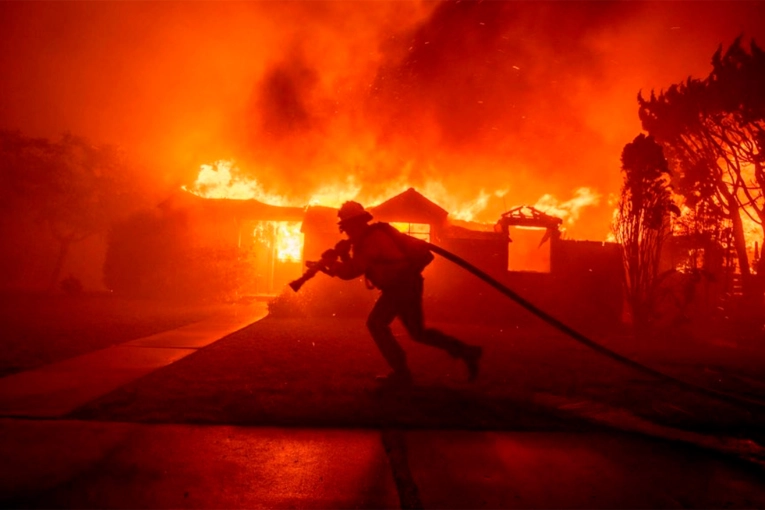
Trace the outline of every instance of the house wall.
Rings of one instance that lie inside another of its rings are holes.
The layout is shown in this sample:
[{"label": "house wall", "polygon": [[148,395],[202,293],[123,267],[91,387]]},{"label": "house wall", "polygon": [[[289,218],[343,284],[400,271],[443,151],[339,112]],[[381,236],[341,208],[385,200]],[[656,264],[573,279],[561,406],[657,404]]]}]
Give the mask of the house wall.
[{"label": "house wall", "polygon": [[594,327],[601,325],[605,327],[613,326],[621,321],[624,302],[622,280],[622,270],[621,254],[618,244],[592,241],[558,240],[554,245],[551,255],[551,272],[554,278],[553,284],[561,298],[559,302],[562,316],[574,323]]},{"label": "house wall", "polygon": [[[507,252],[513,248],[500,233],[495,238],[477,239],[446,239],[441,246],[487,273],[534,305],[573,326],[590,330],[619,324],[622,310],[621,263],[617,245],[607,243],[551,240],[551,273],[506,271]],[[426,286],[426,294],[431,310],[430,315],[436,318],[489,322],[508,322],[523,323],[536,319],[527,311],[477,277],[443,259],[434,269]]]},{"label": "house wall", "polygon": [[[439,220],[431,224],[431,231],[440,233],[435,243],[479,268],[535,305],[575,327],[590,329],[619,323],[622,311],[621,262],[618,245],[584,241],[568,241],[550,238],[550,273],[508,271],[508,254],[512,247],[504,233],[455,230],[459,234],[451,235]],[[492,323],[519,323],[537,320],[526,310],[480,279],[445,259],[437,257],[422,273],[426,280],[424,298],[426,316],[434,320]],[[305,285],[312,290],[305,292],[334,314],[353,310],[356,315],[366,315],[377,293],[371,293],[359,282],[343,282],[320,276]],[[343,237],[337,230],[335,218],[326,211],[316,211],[309,215],[304,223],[304,260],[314,260]],[[394,221],[411,222],[412,218],[395,216]]]}]

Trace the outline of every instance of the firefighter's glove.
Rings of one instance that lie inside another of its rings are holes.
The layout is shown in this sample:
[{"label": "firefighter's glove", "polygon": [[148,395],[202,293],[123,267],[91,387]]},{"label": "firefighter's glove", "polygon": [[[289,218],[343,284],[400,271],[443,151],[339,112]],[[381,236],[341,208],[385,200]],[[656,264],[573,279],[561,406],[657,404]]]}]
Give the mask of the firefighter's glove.
[{"label": "firefighter's glove", "polygon": [[336,253],[343,262],[347,262],[350,258],[351,243],[350,240],[341,240],[336,244],[335,249]]}]

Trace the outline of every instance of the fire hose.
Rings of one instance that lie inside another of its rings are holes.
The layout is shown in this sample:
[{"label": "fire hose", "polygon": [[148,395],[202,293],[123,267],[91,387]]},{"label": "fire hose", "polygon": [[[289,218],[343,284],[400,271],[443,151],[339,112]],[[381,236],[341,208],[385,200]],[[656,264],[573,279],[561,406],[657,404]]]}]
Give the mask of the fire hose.
[{"label": "fire hose", "polygon": [[[741,396],[734,395],[691,383],[649,367],[622,355],[594,341],[533,304],[505,285],[475,266],[456,255],[432,243],[427,243],[430,250],[474,275],[525,309],[551,326],[594,351],[639,372],[649,375],[659,380],[689,391],[699,393],[717,400],[736,405],[749,411],[751,406],[765,410],[765,402]],[[288,284],[296,293],[302,285],[320,271],[325,271],[329,263],[324,258],[318,262],[305,262],[309,268],[302,277]]]},{"label": "fire hose", "polygon": [[649,367],[622,355],[592,340],[536,306],[480,269],[454,254],[436,245],[429,243],[429,248],[435,253],[466,270],[514,301],[531,313],[576,341],[597,352],[633,369],[674,385],[680,388],[705,395],[728,403],[732,403],[747,408],[751,406],[765,408],[765,402],[744,397],[733,395],[687,382]]}]

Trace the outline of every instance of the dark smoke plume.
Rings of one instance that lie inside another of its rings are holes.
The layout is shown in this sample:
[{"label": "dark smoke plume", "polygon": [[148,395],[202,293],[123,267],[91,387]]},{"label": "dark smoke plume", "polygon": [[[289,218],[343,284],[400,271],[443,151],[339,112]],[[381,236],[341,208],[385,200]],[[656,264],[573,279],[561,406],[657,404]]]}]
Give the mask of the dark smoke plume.
[{"label": "dark smoke plume", "polygon": [[546,193],[563,202],[585,186],[602,196],[601,205],[584,210],[576,227],[578,237],[601,239],[606,235],[612,209],[606,198],[620,187],[619,153],[640,131],[635,98],[638,90],[662,89],[687,77],[707,75],[714,50],[741,34],[765,41],[765,5],[761,2],[605,2],[399,2],[309,2],[8,2],[0,3],[0,128],[51,137],[67,131],[104,143],[120,144],[147,163],[147,180],[170,189],[193,181],[200,165],[220,159],[235,159],[243,173],[260,180],[270,190],[303,199],[322,186],[352,182],[361,189],[360,199],[370,202],[408,185],[431,190],[442,189],[457,205],[488,196],[481,219],[492,222],[505,207],[538,201]]}]

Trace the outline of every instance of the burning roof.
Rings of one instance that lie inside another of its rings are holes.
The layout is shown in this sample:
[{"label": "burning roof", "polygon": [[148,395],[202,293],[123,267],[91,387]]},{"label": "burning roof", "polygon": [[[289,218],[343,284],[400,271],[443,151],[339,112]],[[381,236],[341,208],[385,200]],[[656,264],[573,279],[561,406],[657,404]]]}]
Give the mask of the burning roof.
[{"label": "burning roof", "polygon": [[539,210],[534,207],[528,205],[515,207],[502,214],[500,219],[497,224],[503,231],[507,231],[509,226],[517,226],[543,228],[557,231],[560,227],[563,221],[562,219],[545,213]]},{"label": "burning roof", "polygon": [[444,209],[424,196],[413,188],[410,188],[405,191],[369,209],[377,220],[389,222],[403,221],[407,222],[440,225],[445,221],[449,213]]},{"label": "burning roof", "polygon": [[160,208],[171,210],[185,209],[194,211],[209,218],[229,218],[241,221],[302,221],[305,213],[305,207],[278,206],[264,203],[254,199],[245,200],[220,198],[205,198],[183,190],[179,190],[160,205]]}]

